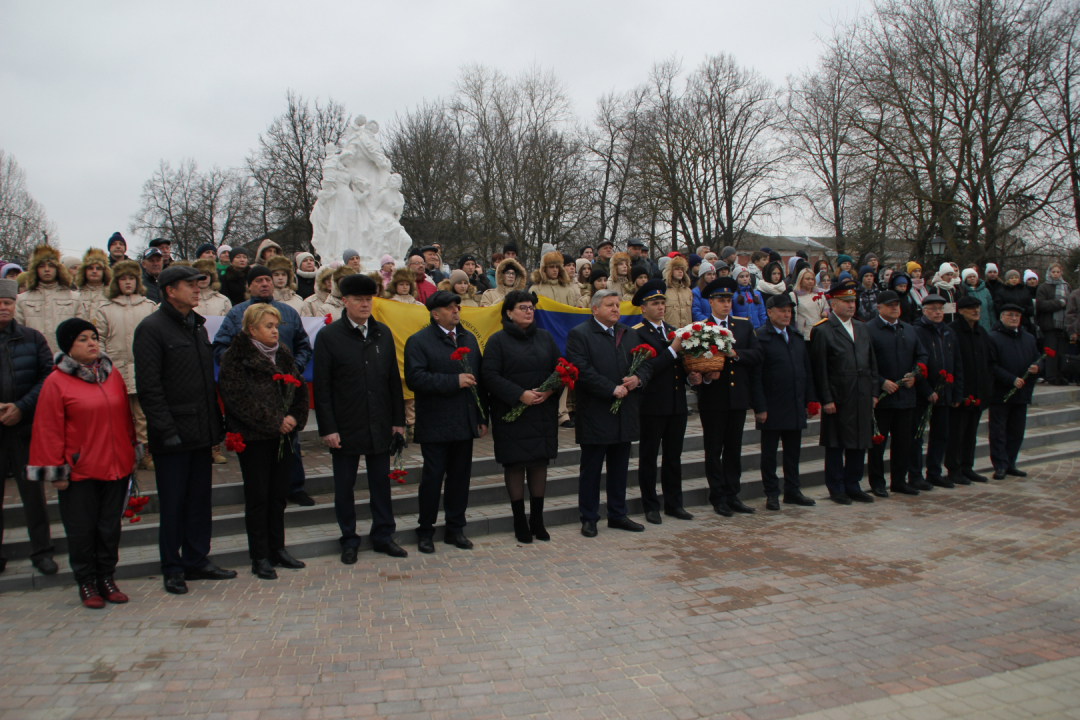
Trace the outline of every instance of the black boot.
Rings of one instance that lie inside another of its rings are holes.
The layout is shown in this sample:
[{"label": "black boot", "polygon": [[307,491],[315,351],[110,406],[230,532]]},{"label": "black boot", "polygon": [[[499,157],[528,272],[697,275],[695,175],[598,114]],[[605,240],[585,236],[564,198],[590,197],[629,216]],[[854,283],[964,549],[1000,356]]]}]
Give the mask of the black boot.
[{"label": "black boot", "polygon": [[529,522],[531,533],[537,540],[546,541],[550,541],[550,536],[545,527],[543,518],[544,496],[530,498],[530,518]]},{"label": "black boot", "polygon": [[524,499],[510,501],[513,513],[514,533],[519,543],[532,543],[533,539],[525,513],[524,506]]}]

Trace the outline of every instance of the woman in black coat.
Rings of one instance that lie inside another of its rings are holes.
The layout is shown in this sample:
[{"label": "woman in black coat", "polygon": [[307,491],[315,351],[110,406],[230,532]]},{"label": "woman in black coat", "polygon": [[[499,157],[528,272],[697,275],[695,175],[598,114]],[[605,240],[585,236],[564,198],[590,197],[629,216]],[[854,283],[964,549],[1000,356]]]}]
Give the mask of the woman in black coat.
[{"label": "woman in black coat", "polygon": [[[563,390],[539,392],[535,390],[554,372],[561,354],[549,332],[537,327],[534,319],[536,296],[524,291],[512,291],[504,298],[502,306],[503,330],[492,335],[485,348],[482,378],[490,396],[492,425],[496,461],[504,466],[504,476],[514,516],[515,535],[520,543],[531,543],[534,536],[543,541],[551,539],[543,524],[543,507],[548,463],[558,455],[558,399],[549,399]],[[521,402],[528,406],[514,422],[506,422],[501,418]],[[524,486],[527,474],[530,496],[530,518],[526,520],[524,508]]]},{"label": "woman in black coat", "polygon": [[1000,317],[1001,308],[1006,305],[1014,305],[1023,308],[1021,327],[1034,337],[1037,337],[1033,297],[1033,291],[1021,282],[1021,274],[1015,270],[1009,270],[1005,275],[1005,284],[1000,287],[994,298],[994,320]]},{"label": "woman in black coat", "polygon": [[[245,520],[253,573],[262,579],[277,579],[274,565],[297,569],[305,567],[304,563],[293,558],[285,549],[284,515],[292,461],[292,435],[307,422],[308,410],[307,388],[286,346],[278,341],[278,326],[282,320],[279,311],[268,303],[251,304],[243,315],[243,331],[236,336],[223,356],[219,370],[218,387],[225,409],[227,431],[240,434],[244,448],[238,452],[245,494]],[[290,385],[283,376],[291,376],[296,381]]]}]

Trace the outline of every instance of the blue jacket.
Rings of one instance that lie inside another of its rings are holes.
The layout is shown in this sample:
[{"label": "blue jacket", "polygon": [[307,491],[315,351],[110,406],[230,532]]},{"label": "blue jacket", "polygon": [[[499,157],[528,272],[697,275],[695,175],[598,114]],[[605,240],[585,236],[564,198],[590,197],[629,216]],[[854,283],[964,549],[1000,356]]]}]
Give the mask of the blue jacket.
[{"label": "blue jacket", "polygon": [[23,435],[28,435],[32,424],[37,400],[44,381],[53,369],[53,359],[45,337],[38,331],[18,324],[15,320],[11,320],[6,330],[0,332],[0,402],[13,402],[23,415],[16,429]]},{"label": "blue jacket", "polygon": [[[312,350],[308,337],[298,313],[289,305],[275,300],[269,303],[281,313],[282,322],[279,326],[279,342],[284,344],[289,349],[298,372],[303,373],[312,355]],[[213,341],[213,355],[215,363],[220,364],[225,352],[231,344],[234,337],[242,331],[243,314],[253,301],[247,300],[233,307],[225,317]]]},{"label": "blue jacket", "polygon": [[802,335],[792,325],[787,328],[787,343],[771,324],[767,323],[755,332],[760,344],[763,362],[750,368],[752,404],[755,413],[767,412],[766,422],[755,423],[758,429],[780,431],[807,428],[807,403],[816,401],[808,348]]},{"label": "blue jacket", "polygon": [[749,319],[755,329],[761,327],[766,321],[765,301],[757,290],[749,287],[745,288],[740,287],[737,293],[733,296],[732,303],[731,315]]},{"label": "blue jacket", "polygon": [[692,291],[693,299],[691,309],[693,321],[701,321],[711,317],[712,313],[708,300],[702,297],[700,289],[695,286]]},{"label": "blue jacket", "polygon": [[[927,364],[927,353],[913,326],[900,320],[895,328],[890,327],[880,316],[864,323],[875,351],[878,375],[875,381],[879,396],[884,390],[884,381],[889,380],[897,383],[920,363]],[[896,391],[880,400],[877,407],[884,409],[906,409],[915,407],[918,399],[924,401],[934,392],[930,382],[918,375],[912,388],[901,387]],[[932,384],[938,383],[935,376]]]}]

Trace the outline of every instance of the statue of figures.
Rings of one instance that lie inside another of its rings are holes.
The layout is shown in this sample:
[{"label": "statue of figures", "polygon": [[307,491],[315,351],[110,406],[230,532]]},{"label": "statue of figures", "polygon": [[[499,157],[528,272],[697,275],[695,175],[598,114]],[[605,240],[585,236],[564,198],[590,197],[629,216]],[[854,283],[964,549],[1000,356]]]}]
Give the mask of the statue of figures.
[{"label": "statue of figures", "polygon": [[392,172],[391,164],[378,139],[379,124],[358,115],[347,128],[341,148],[329,144],[323,166],[322,184],[310,218],[314,232],[312,243],[324,263],[341,258],[344,250],[351,248],[359,253],[362,266],[372,268],[384,253],[400,259],[412,244],[411,239],[399,222],[404,205],[401,176]]}]

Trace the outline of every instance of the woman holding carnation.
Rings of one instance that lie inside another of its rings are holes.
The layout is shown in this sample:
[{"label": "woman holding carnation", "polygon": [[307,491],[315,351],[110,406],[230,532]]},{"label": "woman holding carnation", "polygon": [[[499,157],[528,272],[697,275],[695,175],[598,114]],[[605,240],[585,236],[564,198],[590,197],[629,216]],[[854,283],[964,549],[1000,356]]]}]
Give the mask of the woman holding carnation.
[{"label": "woman holding carnation", "polygon": [[[542,522],[548,463],[556,458],[558,449],[558,401],[550,396],[563,392],[561,388],[541,392],[537,389],[554,373],[561,356],[559,349],[548,331],[538,328],[535,322],[536,295],[520,290],[513,290],[506,295],[502,303],[502,331],[492,335],[486,345],[481,375],[490,397],[495,458],[504,468],[504,477],[514,517],[514,532],[519,542],[531,543],[534,537],[545,541],[551,539]],[[520,403],[527,408],[511,423],[502,419]],[[526,519],[524,507],[524,487],[527,475],[530,497],[530,517]]]},{"label": "woman holding carnation", "polygon": [[219,368],[218,387],[225,409],[227,440],[238,453],[245,493],[245,520],[253,573],[262,579],[277,579],[275,566],[297,569],[306,567],[285,550],[284,514],[291,467],[292,435],[306,423],[308,412],[308,393],[287,347],[278,341],[279,311],[268,303],[256,303],[247,308],[243,316],[242,330],[225,353]]}]

